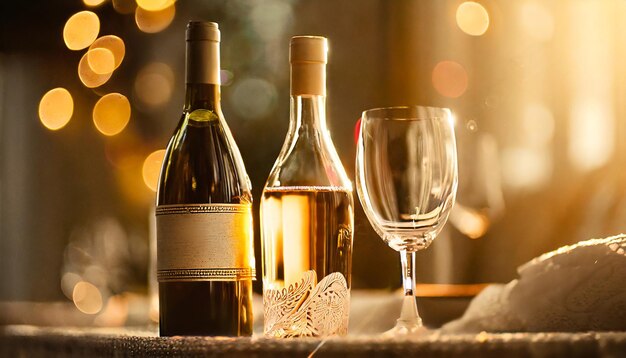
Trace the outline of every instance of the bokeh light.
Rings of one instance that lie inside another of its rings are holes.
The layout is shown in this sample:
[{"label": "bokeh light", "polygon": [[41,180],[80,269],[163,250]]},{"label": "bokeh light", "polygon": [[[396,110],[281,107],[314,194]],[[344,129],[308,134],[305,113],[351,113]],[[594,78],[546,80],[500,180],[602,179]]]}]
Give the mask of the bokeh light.
[{"label": "bokeh light", "polygon": [[[114,69],[120,66],[125,55],[125,45],[122,39],[117,36],[113,35],[108,35],[100,37],[93,42],[89,48],[91,50],[101,48],[109,50],[112,54],[114,58]],[[92,60],[89,56],[90,65]]]},{"label": "bokeh light", "polygon": [[234,75],[232,71],[222,69],[221,71],[220,69],[220,77],[221,85],[222,87],[231,85],[232,84],[234,77]]},{"label": "bokeh light", "polygon": [[104,153],[107,160],[114,168],[122,170],[127,169],[122,166],[127,163],[122,159],[134,153],[140,153],[145,151],[143,139],[132,130],[129,129],[124,131],[124,135],[110,137],[104,144]]},{"label": "bokeh light", "polygon": [[128,153],[119,160],[119,170],[116,170],[116,176],[119,187],[125,198],[126,198],[131,202],[142,206],[148,203],[154,203],[154,193],[146,189],[145,184],[143,181],[143,175],[142,171],[145,158],[143,155],[139,155],[135,153]]},{"label": "bokeh light", "polygon": [[135,20],[138,27],[141,31],[148,33],[156,33],[162,31],[170,25],[175,16],[175,5],[173,4],[168,7],[157,11],[150,11],[138,6],[135,11]]},{"label": "bokeh light", "polygon": [[538,41],[548,41],[552,39],[554,32],[554,19],[552,15],[541,2],[523,2],[521,5],[520,14],[522,27],[526,34]]},{"label": "bokeh light", "polygon": [[255,31],[263,40],[268,41],[279,38],[286,28],[286,24],[292,19],[293,15],[292,5],[288,2],[274,1],[262,1],[258,2],[255,2],[251,9],[249,17],[252,26]]},{"label": "bokeh light", "polygon": [[124,95],[117,93],[111,93],[100,98],[94,107],[93,112],[93,120],[96,127],[101,133],[107,136],[112,136],[121,132],[127,125],[130,119],[131,109],[129,101]]},{"label": "bokeh light", "polygon": [[121,14],[125,15],[134,13],[137,6],[135,0],[112,0],[112,5],[115,11]]},{"label": "bokeh light", "polygon": [[66,272],[62,275],[61,282],[61,289],[65,296],[69,299],[73,299],[73,293],[75,285],[82,280],[81,276],[75,273],[71,272]]},{"label": "bokeh light", "polygon": [[150,107],[158,107],[168,102],[172,95],[174,87],[174,73],[170,66],[164,63],[155,62],[147,65],[138,73],[134,83],[134,92],[138,100],[143,104]]},{"label": "bokeh light", "polygon": [[468,86],[468,76],[466,70],[459,63],[452,61],[440,61],[434,68],[432,74],[432,83],[437,92],[446,97],[456,98],[462,95],[466,90]]},{"label": "bokeh light", "polygon": [[89,63],[88,59],[90,50],[83,55],[79,63],[78,68],[78,74],[81,81],[86,87],[91,88],[99,87],[108,81],[112,75],[112,72],[104,74],[99,74],[93,71]]},{"label": "bokeh light", "polygon": [[66,46],[71,50],[80,50],[85,48],[92,44],[97,37],[100,29],[100,22],[98,16],[94,13],[90,11],[82,11],[75,14],[68,19],[63,30],[63,36]]},{"label": "bokeh light", "polygon": [[459,231],[471,239],[477,239],[485,235],[490,226],[490,220],[483,212],[463,205],[457,202],[454,207],[450,216],[450,220]]},{"label": "bokeh light", "polygon": [[90,283],[85,281],[81,281],[74,286],[72,298],[74,303],[78,310],[84,313],[89,314],[96,314],[102,309],[103,303],[102,295],[101,294],[97,287]]},{"label": "bokeh light", "polygon": [[537,148],[513,147],[503,149],[501,154],[502,166],[502,175],[504,184],[508,187],[514,189],[537,189],[549,182],[552,172],[552,160],[548,148]]},{"label": "bokeh light", "polygon": [[456,12],[456,22],[460,29],[467,34],[473,36],[479,36],[484,34],[488,29],[490,21],[488,12],[481,4],[471,1],[466,1],[459,5]]},{"label": "bokeh light", "polygon": [[113,54],[110,50],[103,48],[95,48],[87,51],[87,57],[89,66],[94,73],[99,74],[108,74],[112,72],[115,68],[115,58]]},{"label": "bokeh light", "polygon": [[615,151],[616,139],[620,138],[621,127],[617,126],[617,119],[622,117],[621,90],[623,71],[616,69],[615,64],[622,61],[618,60],[620,52],[614,41],[623,36],[611,31],[609,18],[615,16],[615,7],[599,7],[596,2],[574,1],[569,5],[566,32],[568,39],[566,50],[559,59],[559,65],[565,61],[569,62],[567,69],[568,96],[562,103],[568,107],[567,140],[568,158],[575,169],[584,172],[600,168],[610,162]]},{"label": "bokeh light", "polygon": [[569,157],[573,165],[579,170],[586,171],[595,169],[600,167],[609,161],[614,150],[614,141],[615,121],[613,113],[609,106],[605,103],[605,99],[583,99],[573,104],[570,115],[571,121],[569,128],[569,139],[568,151]]},{"label": "bokeh light", "polygon": [[158,179],[160,174],[161,168],[165,153],[165,149],[161,149],[151,153],[144,161],[142,168],[142,174],[144,182],[147,187],[155,193],[158,185]]},{"label": "bokeh light", "polygon": [[175,1],[173,0],[136,0],[137,5],[138,7],[148,11],[159,11],[164,9],[173,5]]},{"label": "bokeh light", "polygon": [[465,124],[466,129],[471,132],[475,132],[478,131],[478,124],[476,120],[472,119],[469,119]]},{"label": "bokeh light", "polygon": [[48,91],[41,99],[39,105],[39,116],[40,120],[45,127],[51,130],[57,130],[65,126],[70,120],[73,113],[74,105],[72,97],[69,91],[64,88],[59,87]]},{"label": "bokeh light", "polygon": [[83,0],[83,3],[87,6],[91,7],[95,7],[100,5],[104,3],[106,1],[104,0]]},{"label": "bokeh light", "polygon": [[108,299],[101,313],[94,319],[94,325],[104,327],[118,327],[123,326],[127,321],[129,315],[130,297],[134,296],[133,294],[126,292],[125,293],[113,296]]},{"label": "bokeh light", "polygon": [[273,109],[277,99],[277,91],[274,85],[263,79],[257,78],[247,78],[236,82],[230,97],[235,110],[238,115],[246,119],[255,119],[262,118],[268,114]]}]

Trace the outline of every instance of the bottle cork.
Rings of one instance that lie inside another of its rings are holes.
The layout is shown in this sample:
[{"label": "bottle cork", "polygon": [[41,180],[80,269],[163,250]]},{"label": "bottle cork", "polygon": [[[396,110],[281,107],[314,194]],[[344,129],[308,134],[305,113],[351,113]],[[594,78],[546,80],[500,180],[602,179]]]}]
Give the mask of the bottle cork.
[{"label": "bottle cork", "polygon": [[291,95],[326,95],[326,67],[328,52],[328,42],[326,38],[318,36],[296,36],[291,39],[290,46],[291,82]]}]

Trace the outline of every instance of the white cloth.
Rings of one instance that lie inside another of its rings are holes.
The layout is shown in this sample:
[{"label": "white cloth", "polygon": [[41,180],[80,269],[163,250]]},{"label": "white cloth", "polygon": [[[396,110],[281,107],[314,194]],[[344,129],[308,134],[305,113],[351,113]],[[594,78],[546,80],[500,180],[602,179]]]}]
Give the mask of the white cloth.
[{"label": "white cloth", "polygon": [[505,285],[490,285],[474,299],[462,317],[443,326],[443,332],[478,332],[482,331],[501,332],[577,331],[626,330],[626,235],[622,234],[613,237],[583,241],[571,246],[566,246],[540,256],[523,265],[518,268],[519,279],[514,280]]}]

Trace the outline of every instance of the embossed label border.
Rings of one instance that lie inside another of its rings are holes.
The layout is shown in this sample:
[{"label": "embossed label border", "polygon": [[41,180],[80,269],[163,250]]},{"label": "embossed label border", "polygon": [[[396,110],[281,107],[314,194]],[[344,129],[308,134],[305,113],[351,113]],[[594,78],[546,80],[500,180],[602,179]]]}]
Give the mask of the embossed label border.
[{"label": "embossed label border", "polygon": [[157,277],[159,282],[190,281],[221,281],[256,280],[256,271],[254,267],[254,256],[252,240],[252,215],[251,204],[219,204],[178,204],[157,206],[155,212],[157,220]]},{"label": "embossed label border", "polygon": [[209,280],[232,281],[247,279],[255,279],[256,275],[256,270],[251,268],[235,268],[225,269],[220,268],[216,269],[186,269],[164,270],[160,270],[157,272],[158,282],[179,281],[188,281]]},{"label": "embossed label border", "polygon": [[251,213],[251,205],[247,204],[179,204],[175,205],[160,205],[156,207],[156,216],[165,215],[195,214],[212,213]]}]

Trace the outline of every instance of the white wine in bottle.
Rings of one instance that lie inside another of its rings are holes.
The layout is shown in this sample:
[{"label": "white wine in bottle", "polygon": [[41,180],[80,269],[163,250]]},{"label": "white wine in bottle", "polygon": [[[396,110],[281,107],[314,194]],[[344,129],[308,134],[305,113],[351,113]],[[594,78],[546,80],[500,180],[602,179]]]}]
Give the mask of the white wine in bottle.
[{"label": "white wine in bottle", "polygon": [[252,332],[252,281],[255,277],[251,204],[252,200],[250,184],[241,156],[223,116],[220,105],[220,70],[219,51],[220,33],[217,24],[208,22],[189,22],[187,29],[186,97],[182,116],[167,147],[160,178],[157,196],[157,275],[159,283],[160,336],[186,335],[229,336],[250,336]]},{"label": "white wine in bottle", "polygon": [[326,126],[325,112],[327,45],[326,38],[313,36],[299,36],[292,38],[290,46],[291,80],[291,116],[289,130],[283,147],[266,183],[261,203],[261,227],[263,259],[264,313],[264,334],[271,337],[289,337],[342,335],[347,333],[350,298],[351,263],[353,232],[353,205],[352,186],[339,159]]}]

